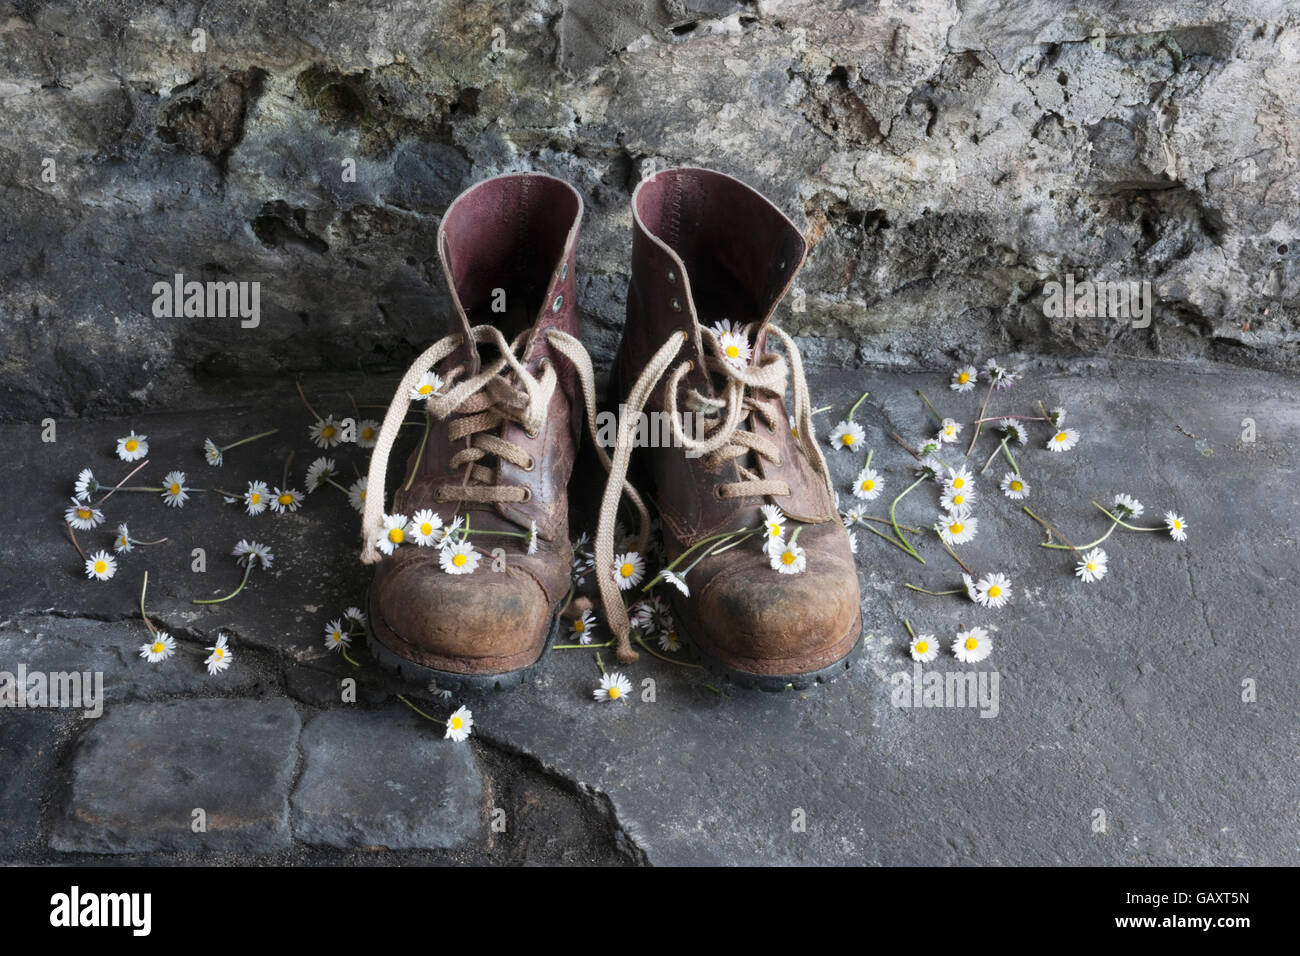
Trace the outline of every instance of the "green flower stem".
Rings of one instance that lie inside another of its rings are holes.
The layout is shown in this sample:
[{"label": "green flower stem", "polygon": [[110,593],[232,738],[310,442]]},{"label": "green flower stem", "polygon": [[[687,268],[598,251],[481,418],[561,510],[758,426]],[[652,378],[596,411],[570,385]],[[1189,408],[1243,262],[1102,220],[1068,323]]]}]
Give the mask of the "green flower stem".
[{"label": "green flower stem", "polygon": [[1006,420],[1031,421],[1047,421],[1048,419],[1044,417],[1032,416],[1006,415],[997,415],[977,420],[974,424]]},{"label": "green flower stem", "polygon": [[220,603],[231,599],[238,595],[243,589],[255,564],[255,560],[250,555],[250,559],[246,567],[244,575],[238,588],[230,594],[220,598],[214,599],[192,599],[192,603],[199,604],[211,604]]},{"label": "green flower stem", "polygon": [[279,428],[275,428],[237,441],[229,445],[219,447],[219,451],[223,452],[245,444],[249,443],[258,439],[272,435],[278,432]]},{"label": "green flower stem", "polygon": [[869,396],[870,392],[864,392],[851,408],[848,415],[848,420],[852,420],[855,413],[865,399]]},{"label": "green flower stem", "polygon": [[606,670],[598,650],[595,655],[595,661],[603,677],[606,675]]},{"label": "green flower stem", "polygon": [[968,458],[973,451],[976,442],[979,436],[984,418],[991,395],[994,389],[995,379],[991,375],[988,389],[978,417],[976,421],[975,430],[965,456]]},{"label": "green flower stem", "polygon": [[[147,492],[162,493],[168,489],[162,487],[142,486],[118,486],[113,489],[114,492],[118,491],[133,492]],[[191,489],[187,488],[186,490],[199,490],[201,489]]]},{"label": "green flower stem", "polygon": [[244,497],[244,493],[234,493],[217,488],[213,488],[212,492],[230,498],[241,499]]},{"label": "green flower stem", "polygon": [[[734,531],[724,532],[709,536],[687,549],[672,562],[664,567],[662,570],[675,571],[678,565],[693,552],[715,541],[745,533],[747,529],[742,528]],[[662,579],[662,572],[643,585],[641,591],[647,591]]]},{"label": "green flower stem", "polygon": [[935,532],[944,548],[963,570],[968,574],[975,578],[975,573],[963,562],[944,539],[940,533],[936,530]]},{"label": "green flower stem", "polygon": [[956,589],[937,592],[916,586],[909,583],[905,583],[905,588],[935,596],[943,596],[962,593],[963,589]]},{"label": "green flower stem", "polygon": [[332,485],[344,493],[350,495],[349,490],[338,483],[331,477],[325,479],[325,483]]},{"label": "green flower stem", "polygon": [[477,536],[510,536],[528,539],[532,535],[522,532],[479,530],[475,529],[474,534]]},{"label": "green flower stem", "polygon": [[910,636],[915,640],[917,636],[910,623],[910,620],[906,619],[905,618],[904,623],[906,628]]},{"label": "green flower stem", "polygon": [[411,701],[407,699],[404,695],[399,694],[395,697],[405,704],[416,713],[429,720],[446,726],[446,722],[430,715],[414,705]]},{"label": "green flower stem", "polygon": [[1109,517],[1118,525],[1133,531],[1146,532],[1165,531],[1168,529],[1162,526],[1150,527],[1139,527],[1128,524],[1113,514],[1095,501],[1090,502]]},{"label": "green flower stem", "polygon": [[880,537],[887,542],[908,554],[916,557],[915,553],[893,538],[869,526],[864,526],[866,530]]},{"label": "green flower stem", "polygon": [[1022,477],[1020,470],[1017,463],[1009,450],[1006,439],[1005,438],[1001,444],[1002,450],[1012,467],[1017,477]]},{"label": "green flower stem", "polygon": [[1055,534],[1072,549],[1077,550],[1067,538],[1054,526],[1034,513],[1026,506],[1022,506],[1022,510],[1047,530]]},{"label": "green flower stem", "polygon": [[648,646],[642,638],[639,628],[634,631],[634,640],[644,649],[653,656],[668,663],[692,669],[703,669],[702,665],[679,660],[675,660],[658,653]]},{"label": "green flower stem", "polygon": [[144,574],[140,599],[140,609],[143,620],[151,634],[156,636],[157,632],[156,628],[149,619],[145,610],[145,601],[148,579],[148,571],[146,570]]},{"label": "green flower stem", "polygon": [[827,411],[831,410],[832,406],[823,406],[810,411],[810,415],[815,415]]},{"label": "green flower stem", "polygon": [[613,639],[606,642],[598,644],[580,644],[552,645],[552,650],[569,649],[580,649],[589,650],[613,646],[617,642]]},{"label": "green flower stem", "polygon": [[431,427],[431,417],[427,411],[425,413],[425,429],[418,448],[415,460],[415,464],[403,490],[409,490],[414,479],[419,470],[419,466],[423,456],[427,443]]},{"label": "green flower stem", "polygon": [[[681,573],[682,578],[697,566],[704,558],[721,554],[741,544],[759,531],[751,530],[733,541],[729,541],[718,546],[708,551],[698,558]],[[797,536],[798,529],[794,532]]]},{"label": "green flower stem", "polygon": [[296,388],[304,405],[311,414],[317,423],[324,420],[315,410],[308,401],[302,388],[300,381],[295,381]]},{"label": "green flower stem", "polygon": [[980,475],[986,473],[994,460],[1005,446],[1005,437],[998,447],[993,451],[980,471]]},{"label": "green flower stem", "polygon": [[152,541],[142,541],[129,536],[128,539],[132,544],[140,546],[154,546],[166,542],[171,539],[166,537]]},{"label": "green flower stem", "polygon": [[352,658],[349,654],[346,646],[342,646],[340,649],[343,657],[356,668],[360,668],[362,666]]},{"label": "green flower stem", "polygon": [[[882,524],[890,525],[891,523],[888,519],[863,515],[856,520],[861,521],[865,521],[874,522]],[[917,534],[922,534],[921,529],[899,523],[898,527],[904,530]]]},{"label": "green flower stem", "polygon": [[903,546],[905,550],[923,564],[925,564],[924,560],[908,542],[903,537],[896,519],[896,507],[899,501],[925,480],[924,478],[919,478],[895,498],[891,505],[890,512],[891,524],[899,541]]},{"label": "green flower stem", "polygon": [[917,388],[916,393],[928,408],[942,424],[944,416],[939,413],[922,390]]},{"label": "green flower stem", "polygon": [[1085,551],[1097,546],[1104,542],[1113,532],[1119,523],[1113,523],[1107,532],[1095,541],[1089,544],[1077,547],[1073,547],[1064,545],[1058,545],[1046,542],[1040,544],[1040,547],[1062,550]]}]

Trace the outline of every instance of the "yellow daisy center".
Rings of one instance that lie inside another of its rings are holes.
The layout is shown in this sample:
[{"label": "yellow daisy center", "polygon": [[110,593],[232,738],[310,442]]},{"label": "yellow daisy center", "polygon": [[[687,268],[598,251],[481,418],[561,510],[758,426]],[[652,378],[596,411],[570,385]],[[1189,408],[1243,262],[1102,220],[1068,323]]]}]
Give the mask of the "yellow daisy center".
[{"label": "yellow daisy center", "polygon": [[574,620],[573,628],[576,633],[585,633],[587,624],[581,619]]},{"label": "yellow daisy center", "polygon": [[169,487],[169,491],[171,495],[175,496],[179,494],[181,490],[181,486],[177,483],[173,482]]},{"label": "yellow daisy center", "polygon": [[287,493],[279,495],[278,502],[283,506],[287,506],[293,504],[293,496]]},{"label": "yellow daisy center", "polygon": [[453,730],[460,730],[463,726],[463,719],[458,716],[452,716],[450,719],[450,725]]},{"label": "yellow daisy center", "polygon": [[964,495],[954,495],[952,500],[955,505],[959,505],[964,503]]},{"label": "yellow daisy center", "polygon": [[251,504],[255,505],[260,502],[260,494],[256,492],[252,492],[249,499]]},{"label": "yellow daisy center", "polygon": [[1178,530],[1181,530],[1182,526],[1182,522],[1178,520],[1173,520],[1173,527]]},{"label": "yellow daisy center", "polygon": [[426,395],[431,394],[434,390],[433,386],[428,383],[419,386],[418,393],[422,395]]},{"label": "yellow daisy center", "polygon": [[874,489],[875,484],[874,480],[870,479],[865,479],[861,485],[861,489],[865,491],[870,491]]},{"label": "yellow daisy center", "polygon": [[458,567],[462,567],[467,563],[468,559],[467,554],[459,553],[452,557],[452,564]]},{"label": "yellow daisy center", "polygon": [[331,639],[336,643],[341,642],[342,638],[340,631],[336,630],[331,634]]},{"label": "yellow daisy center", "polygon": [[165,649],[163,643],[159,642],[155,642],[151,647],[151,652],[157,654],[161,654]]},{"label": "yellow daisy center", "polygon": [[960,534],[964,531],[964,526],[960,523],[955,523],[950,526],[950,533],[954,535]]},{"label": "yellow daisy center", "polygon": [[134,452],[138,449],[139,445],[135,439],[130,439],[125,444],[125,450],[129,452]]},{"label": "yellow daisy center", "polygon": [[403,528],[391,528],[388,533],[388,539],[395,544],[399,544],[403,541],[405,536]]},{"label": "yellow daisy center", "polygon": [[1064,432],[1060,432],[1055,436],[1054,440],[1058,442],[1058,443],[1062,443],[1067,440],[1068,435]]},{"label": "yellow daisy center", "polygon": [[374,429],[368,427],[363,429],[361,435],[362,440],[369,441],[373,439],[375,435]]},{"label": "yellow daisy center", "polygon": [[964,479],[960,477],[952,479],[952,485],[954,489],[961,489],[964,485]]},{"label": "yellow daisy center", "polygon": [[629,578],[633,576],[635,572],[634,565],[630,562],[624,562],[619,569],[619,574],[625,578]]},{"label": "yellow daisy center", "polygon": [[220,648],[216,648],[214,651],[214,655],[218,660],[223,659],[225,654],[224,650]]},{"label": "yellow daisy center", "polygon": [[770,537],[778,537],[781,532],[781,526],[774,522],[768,524]]},{"label": "yellow daisy center", "polygon": [[1092,562],[1088,562],[1086,565],[1086,569],[1090,572],[1096,572],[1097,566]]},{"label": "yellow daisy center", "polygon": [[610,699],[618,699],[621,695],[621,690],[616,686],[611,686],[608,691],[608,695]]},{"label": "yellow daisy center", "polygon": [[739,348],[735,344],[726,346],[725,352],[728,358],[738,358],[740,354]]},{"label": "yellow daisy center", "polygon": [[1009,487],[1012,491],[1019,492],[1023,489],[1023,485],[1021,481],[1015,480],[1010,483]]},{"label": "yellow daisy center", "polygon": [[78,508],[77,513],[78,517],[83,520],[89,520],[92,516],[91,510],[87,508]]},{"label": "yellow daisy center", "polygon": [[853,445],[855,440],[852,434],[847,433],[841,436],[841,440],[842,444],[849,446]]},{"label": "yellow daisy center", "polygon": [[972,651],[978,649],[978,641],[972,637],[968,637],[964,643],[965,650]]},{"label": "yellow daisy center", "polygon": [[336,429],[331,425],[327,425],[321,430],[321,436],[327,439],[332,439],[336,433]]},{"label": "yellow daisy center", "polygon": [[432,524],[428,522],[425,522],[420,525],[420,531],[423,536],[430,536],[434,531]]},{"label": "yellow daisy center", "polygon": [[965,384],[969,382],[970,377],[969,373],[965,372],[961,372],[958,376],[958,380],[959,384]]},{"label": "yellow daisy center", "polygon": [[924,641],[919,641],[915,647],[916,651],[920,654],[925,654],[928,650],[928,642]]},{"label": "yellow daisy center", "polygon": [[988,593],[989,597],[996,598],[1002,594],[1002,590],[998,585],[993,585],[988,589]]},{"label": "yellow daisy center", "polygon": [[360,492],[360,499],[365,502],[366,499],[366,489],[362,489]]},{"label": "yellow daisy center", "polygon": [[100,560],[95,562],[93,569],[97,574],[101,574],[105,573],[107,569],[106,561]]},{"label": "yellow daisy center", "polygon": [[781,559],[782,563],[786,565],[790,565],[794,563],[796,559],[796,554],[792,551],[787,551],[782,554]]}]

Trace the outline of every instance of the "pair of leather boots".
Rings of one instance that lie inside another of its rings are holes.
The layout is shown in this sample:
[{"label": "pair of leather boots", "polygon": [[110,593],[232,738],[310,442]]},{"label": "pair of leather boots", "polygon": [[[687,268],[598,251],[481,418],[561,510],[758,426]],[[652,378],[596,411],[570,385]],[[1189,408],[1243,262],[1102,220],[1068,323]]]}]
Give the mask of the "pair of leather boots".
[{"label": "pair of leather boots", "polygon": [[[597,440],[593,368],[580,342],[575,251],[584,204],[572,186],[545,174],[508,174],[483,181],[460,195],[444,214],[436,242],[453,305],[450,333],[418,357],[399,386],[372,453],[363,518],[363,563],[378,565],[368,599],[370,648],[406,676],[453,690],[514,686],[536,671],[572,594],[568,488],[586,418],[596,453],[608,470],[591,566],[620,663],[636,661],[626,598],[635,601],[650,532],[650,507],[661,519],[663,565],[690,552],[675,570],[690,568],[682,588],[661,580],[653,591],[669,598],[678,629],[709,667],[743,686],[777,690],[828,679],[849,667],[862,629],[854,559],[812,423],[807,387],[797,346],[770,319],[805,258],[806,242],[790,220],[764,197],[736,179],[705,169],[679,168],[646,177],[633,193],[632,265],[623,336],[609,380],[609,406],[619,417],[612,455]],[[387,459],[412,403],[427,408],[423,436],[385,511]],[[635,465],[645,500],[627,478],[640,417],[668,425],[673,440],[637,450]],[[624,497],[639,521],[631,540],[615,542],[615,520]]]}]

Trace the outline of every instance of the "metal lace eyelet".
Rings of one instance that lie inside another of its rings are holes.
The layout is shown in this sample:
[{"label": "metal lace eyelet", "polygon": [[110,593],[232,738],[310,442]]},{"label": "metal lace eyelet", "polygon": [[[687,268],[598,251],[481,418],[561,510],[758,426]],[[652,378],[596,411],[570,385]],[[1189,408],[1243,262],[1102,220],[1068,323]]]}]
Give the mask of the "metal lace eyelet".
[{"label": "metal lace eyelet", "polygon": [[537,439],[540,430],[533,430],[525,429],[525,434],[531,439]]},{"label": "metal lace eyelet", "polygon": [[666,274],[667,280],[671,283],[675,283],[677,278],[675,272],[672,270],[668,270]]},{"label": "metal lace eyelet", "polygon": [[715,497],[719,500],[725,500],[722,491],[722,487],[723,486],[719,485],[715,487]]},{"label": "metal lace eyelet", "polygon": [[536,465],[536,461],[534,457],[530,456],[529,457],[527,466],[522,468],[523,471],[528,472],[534,472]]},{"label": "metal lace eyelet", "polygon": [[523,502],[527,502],[531,501],[532,497],[532,489],[526,486],[523,489],[524,493],[524,497],[520,500]]},{"label": "metal lace eyelet", "polygon": [[562,266],[559,277],[562,282],[567,276],[568,269],[568,265],[567,260]]},{"label": "metal lace eyelet", "polygon": [[681,305],[678,299],[674,298],[670,300],[670,306],[673,311],[677,312],[681,312]]},{"label": "metal lace eyelet", "polygon": [[552,308],[552,312],[554,313],[559,311],[563,304],[563,295],[557,295],[553,303]]}]

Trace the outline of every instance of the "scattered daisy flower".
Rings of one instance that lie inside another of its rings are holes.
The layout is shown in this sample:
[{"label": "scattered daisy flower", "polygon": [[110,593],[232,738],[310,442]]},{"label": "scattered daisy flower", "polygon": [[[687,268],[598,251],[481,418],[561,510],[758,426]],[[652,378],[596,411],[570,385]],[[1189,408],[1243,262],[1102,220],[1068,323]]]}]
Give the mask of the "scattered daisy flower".
[{"label": "scattered daisy flower", "polygon": [[120,459],[129,462],[139,460],[148,454],[149,447],[146,436],[131,432],[130,434],[117,440],[117,454]]},{"label": "scattered daisy flower", "polygon": [[221,466],[223,462],[223,451],[209,438],[204,438],[203,449],[206,461],[211,466]]},{"label": "scattered daisy flower", "polygon": [[841,514],[842,522],[846,529],[850,528],[857,524],[866,515],[866,508],[864,505],[854,504]]},{"label": "scattered daisy flower", "polygon": [[435,512],[429,509],[424,509],[416,512],[410,523],[410,532],[418,546],[423,547],[435,545],[438,537],[438,533],[443,524],[441,517]]},{"label": "scattered daisy flower", "polygon": [[934,526],[944,541],[950,545],[963,544],[971,541],[977,532],[978,519],[968,515],[949,514]]},{"label": "scattered daisy flower", "polygon": [[594,699],[598,701],[605,700],[615,700],[626,699],[632,691],[632,685],[630,680],[620,672],[608,672],[602,676],[599,687],[593,691]]},{"label": "scattered daisy flower", "polygon": [[139,647],[139,656],[152,664],[167,660],[175,653],[175,640],[166,632],[158,630],[151,641]]},{"label": "scattered daisy flower", "polygon": [[449,574],[470,574],[475,571],[482,557],[468,540],[446,544],[440,551],[440,564],[443,571]]},{"label": "scattered daisy flower", "polygon": [[620,590],[627,590],[641,583],[645,570],[645,560],[638,552],[627,552],[615,555],[613,563],[613,576]]},{"label": "scattered daisy flower", "polygon": [[977,369],[973,366],[965,366],[959,368],[952,373],[949,389],[960,392],[967,392],[974,389],[977,379]]},{"label": "scattered daisy flower", "polygon": [[1001,366],[995,359],[988,359],[982,371],[982,375],[990,381],[996,389],[1001,390],[1011,387],[1018,378],[1019,373],[1015,370]]},{"label": "scattered daisy flower", "polygon": [[652,594],[648,597],[635,603],[631,609],[631,619],[646,635],[652,635],[663,629],[671,623],[671,614],[667,604],[657,595]]},{"label": "scattered daisy flower", "polygon": [[1107,571],[1107,556],[1105,551],[1099,548],[1095,548],[1082,556],[1076,568],[1076,575],[1086,583],[1092,583],[1104,577]]},{"label": "scattered daisy flower", "polygon": [[766,538],[774,538],[782,536],[786,517],[778,505],[771,504],[765,504],[760,509],[763,519]]},{"label": "scattered daisy flower", "polygon": [[938,459],[932,456],[923,456],[917,465],[915,473],[917,477],[926,478],[932,480],[936,480],[947,471],[947,467]]},{"label": "scattered daisy flower", "polygon": [[806,555],[804,550],[796,544],[781,542],[779,546],[774,545],[773,549],[769,552],[771,568],[785,574],[794,574],[804,572],[806,565]]},{"label": "scattered daisy flower", "polygon": [[715,334],[720,337],[726,333],[741,333],[741,324],[738,322],[734,322],[727,317],[713,323],[711,327]]},{"label": "scattered daisy flower", "polygon": [[922,459],[935,455],[942,446],[942,443],[936,439],[927,439],[919,445],[917,452],[918,456]]},{"label": "scattered daisy flower", "polygon": [[268,508],[270,492],[267,483],[260,481],[250,481],[243,498],[247,514],[253,517],[262,513]]},{"label": "scattered daisy flower", "polygon": [[336,474],[336,467],[334,459],[321,456],[313,461],[307,471],[305,481],[308,494],[326,485]]},{"label": "scattered daisy flower", "polygon": [[435,531],[435,547],[442,549],[455,540],[455,536],[460,530],[464,522],[464,516],[457,515],[450,524],[444,525],[440,531]]},{"label": "scattered daisy flower", "polygon": [[947,476],[945,482],[945,487],[951,491],[968,491],[972,490],[970,486],[973,480],[970,471],[964,466],[957,469],[947,468]]},{"label": "scattered daisy flower", "polygon": [[309,435],[312,441],[320,448],[330,448],[342,442],[341,434],[342,430],[339,422],[335,420],[334,415],[330,415],[325,418],[317,420],[309,428]]},{"label": "scattered daisy flower", "polygon": [[268,569],[272,566],[274,557],[269,547],[258,542],[240,538],[232,550],[232,556],[236,558],[239,565],[246,566],[260,565],[264,570]]},{"label": "scattered daisy flower", "polygon": [[384,515],[381,533],[375,544],[385,555],[392,555],[395,549],[405,542],[407,535],[408,520],[406,515],[400,514]]},{"label": "scattered daisy flower", "polygon": [[380,426],[376,420],[363,420],[357,423],[356,429],[356,444],[362,448],[371,448],[375,446]]},{"label": "scattered daisy flower", "polygon": [[857,476],[854,481],[853,494],[857,497],[864,500],[873,500],[879,496],[883,489],[883,482],[879,473],[875,469],[865,468]]},{"label": "scattered daisy flower", "polygon": [[952,443],[957,441],[963,426],[955,420],[950,418],[943,418],[937,437],[940,443]]},{"label": "scattered daisy flower", "polygon": [[842,420],[836,425],[829,438],[830,443],[834,448],[851,450],[861,445],[865,439],[865,431],[857,422]]},{"label": "scattered daisy flower", "polygon": [[447,718],[444,738],[458,743],[464,741],[470,736],[473,725],[473,718],[470,709],[462,705]]},{"label": "scattered daisy flower", "polygon": [[425,400],[436,394],[444,383],[439,376],[432,371],[427,371],[415,385],[411,387],[408,398],[413,401]]},{"label": "scattered daisy flower", "polygon": [[792,435],[797,439],[799,439],[798,425],[793,415],[788,416],[791,432]]},{"label": "scattered daisy flower", "polygon": [[181,471],[171,471],[164,477],[162,497],[167,506],[179,508],[189,499],[188,490],[185,486],[186,474]]},{"label": "scattered daisy flower", "polygon": [[1117,493],[1113,500],[1114,507],[1121,518],[1137,518],[1144,512],[1144,505],[1135,498],[1127,494]]},{"label": "scattered daisy flower", "polygon": [[912,638],[909,644],[909,653],[913,660],[924,663],[932,662],[938,656],[939,648],[933,634],[922,634]]},{"label": "scattered daisy flower", "polygon": [[680,650],[681,646],[680,636],[675,629],[665,629],[658,635],[658,642],[661,649],[665,651],[674,653]]},{"label": "scattered daisy flower", "polygon": [[855,532],[849,532],[848,536],[849,542],[849,546],[851,554],[856,555],[858,554],[858,540]]},{"label": "scattered daisy flower", "polygon": [[134,550],[134,542],[130,536],[127,524],[123,523],[118,526],[117,532],[117,537],[114,544],[114,550],[118,553],[125,553]]},{"label": "scattered daisy flower", "polygon": [[580,616],[571,622],[571,630],[577,642],[584,645],[592,642],[593,637],[592,633],[598,625],[595,617],[590,609],[585,609]]},{"label": "scattered daisy flower", "polygon": [[344,629],[341,619],[335,619],[328,623],[325,630],[325,647],[332,652],[351,646],[351,637]]},{"label": "scattered daisy flower", "polygon": [[965,594],[973,603],[982,603],[979,594],[976,582],[970,574],[963,573],[962,575]]},{"label": "scattered daisy flower", "polygon": [[733,367],[742,368],[748,364],[752,356],[752,349],[746,336],[742,333],[729,331],[723,333],[718,337],[719,343],[719,348],[724,360]]},{"label": "scattered daisy flower", "polygon": [[367,490],[368,476],[362,476],[355,481],[348,489],[348,500],[352,507],[359,513],[364,511]]},{"label": "scattered daisy flower", "polygon": [[1001,608],[1010,601],[1011,593],[1011,581],[1005,574],[997,573],[991,573],[980,579],[976,585],[978,598],[977,603],[992,608]]},{"label": "scattered daisy flower", "polygon": [[1180,542],[1188,540],[1186,531],[1187,525],[1185,519],[1171,511],[1167,511],[1164,516],[1164,520],[1170,535],[1175,540]]},{"label": "scattered daisy flower", "polygon": [[664,569],[661,573],[665,582],[666,582],[677,588],[684,596],[690,597],[690,591],[683,576],[676,572]]},{"label": "scattered daisy flower", "polygon": [[229,649],[226,635],[219,635],[215,645],[207,648],[211,653],[204,661],[210,675],[216,675],[229,668],[233,659],[233,652]]},{"label": "scattered daisy flower", "polygon": [[1000,487],[1003,493],[1012,500],[1022,500],[1029,496],[1030,486],[1022,477],[1013,472],[1007,472],[1001,480]]},{"label": "scattered daisy flower", "polygon": [[1058,428],[1062,427],[1067,415],[1066,409],[1062,407],[1055,407],[1047,413],[1048,422],[1054,427]]},{"label": "scattered daisy flower", "polygon": [[349,606],[343,613],[344,619],[355,623],[364,627],[367,620],[366,614],[359,608],[355,606]]},{"label": "scattered daisy flower", "polygon": [[997,425],[1007,437],[1009,443],[1013,442],[1020,445],[1024,445],[1027,442],[1028,436],[1027,430],[1021,422],[1011,419],[1002,419]]},{"label": "scattered daisy flower", "polygon": [[104,513],[87,502],[73,498],[70,505],[65,511],[65,519],[67,523],[77,530],[91,530],[103,523],[105,519]]},{"label": "scattered daisy flower", "polygon": [[88,577],[103,581],[111,579],[116,572],[117,567],[115,559],[106,551],[101,550],[92,554],[85,562],[85,572]]},{"label": "scattered daisy flower", "polygon": [[281,489],[276,487],[269,501],[270,508],[277,513],[292,513],[297,511],[301,506],[304,497],[302,493],[293,489]]},{"label": "scattered daisy flower", "polygon": [[75,498],[88,501],[91,496],[100,490],[100,485],[90,468],[86,468],[79,473],[74,486]]},{"label": "scattered daisy flower", "polygon": [[976,493],[973,486],[963,490],[948,488],[943,491],[940,500],[941,507],[952,515],[969,514],[976,499]]},{"label": "scattered daisy flower", "polygon": [[952,646],[952,651],[960,662],[967,663],[973,663],[981,661],[988,657],[992,649],[992,642],[985,628],[977,627],[964,632],[958,633]]},{"label": "scattered daisy flower", "polygon": [[1077,443],[1081,436],[1077,430],[1070,428],[1063,428],[1053,434],[1049,439],[1046,446],[1049,450],[1059,452],[1071,450]]}]

